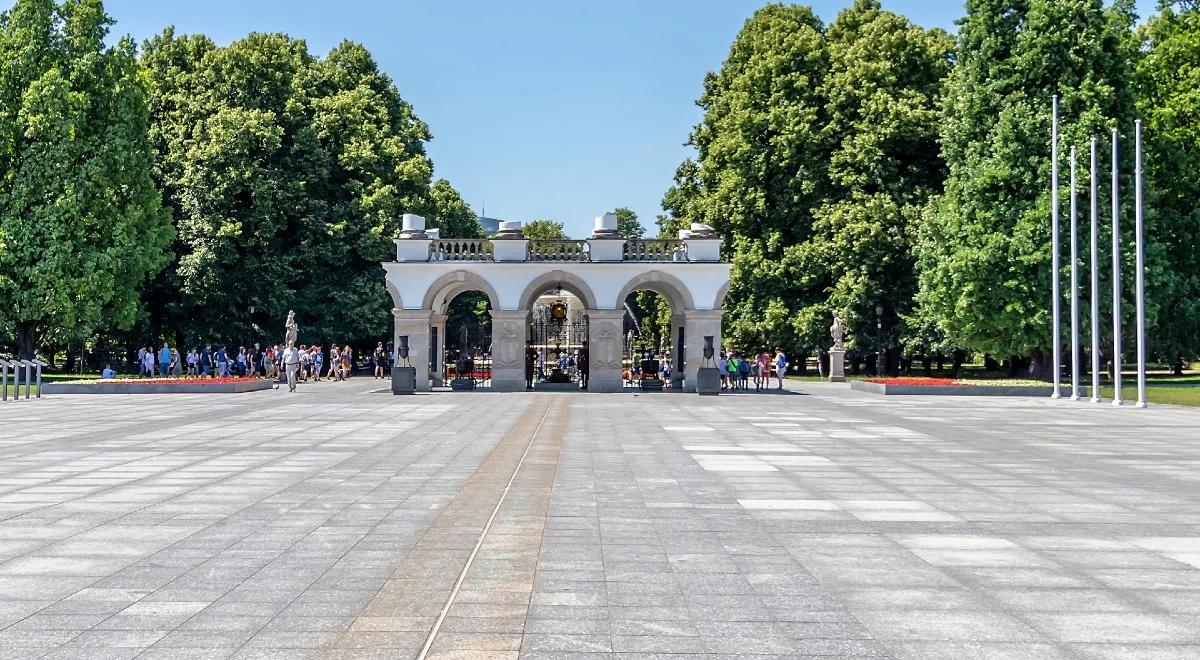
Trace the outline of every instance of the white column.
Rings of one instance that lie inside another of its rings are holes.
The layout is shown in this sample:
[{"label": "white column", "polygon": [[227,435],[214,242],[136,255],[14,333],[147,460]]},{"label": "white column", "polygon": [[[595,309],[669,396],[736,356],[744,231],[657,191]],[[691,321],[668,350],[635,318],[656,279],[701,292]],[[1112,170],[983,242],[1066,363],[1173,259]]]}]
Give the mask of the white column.
[{"label": "white column", "polygon": [[1122,329],[1121,308],[1120,237],[1119,220],[1120,216],[1119,199],[1119,138],[1118,131],[1115,127],[1112,131],[1111,199],[1112,287],[1112,305],[1114,392],[1112,405],[1120,406],[1122,402],[1121,370],[1122,366]]},{"label": "white column", "polygon": [[1143,167],[1142,122],[1138,119],[1135,124],[1135,210],[1136,272],[1136,314],[1137,336],[1137,382],[1138,398],[1135,406],[1141,408],[1147,407],[1146,394],[1146,331],[1145,326],[1144,279],[1145,267],[1144,262],[1145,244],[1143,202]]},{"label": "white column", "polygon": [[1098,235],[1098,193],[1097,140],[1094,136],[1091,141],[1090,164],[1091,168],[1090,195],[1090,257],[1091,279],[1090,285],[1091,307],[1092,394],[1091,402],[1100,404],[1100,374],[1101,370],[1100,337],[1099,270]]},{"label": "white column", "polygon": [[683,347],[680,343],[680,330],[683,329],[686,335],[686,320],[684,314],[672,311],[670,328],[671,334],[670,338],[672,349],[671,382],[671,388],[683,388],[685,378],[685,369],[680,365],[686,358]]},{"label": "white column", "polygon": [[[427,391],[431,388],[429,367],[431,310],[404,310],[394,309],[394,345],[398,350],[401,336],[408,336],[409,354],[408,364],[416,368],[416,391]],[[406,366],[397,354],[396,366]]]},{"label": "white column", "polygon": [[445,369],[443,362],[445,358],[446,325],[447,315],[434,313],[431,317],[431,328],[436,330],[436,341],[432,344],[430,367],[432,385],[439,387],[445,385],[444,379]]},{"label": "white column", "polygon": [[1077,169],[1076,148],[1072,146],[1070,154],[1070,251],[1071,255],[1070,272],[1070,286],[1071,342],[1072,354],[1071,358],[1072,372],[1070,401],[1080,401],[1080,366],[1079,362],[1080,352],[1079,317],[1078,260],[1078,224],[1077,201]]},{"label": "white column", "polygon": [[588,336],[589,392],[619,392],[624,388],[621,377],[622,369],[623,341],[622,337],[624,310],[588,310]]},{"label": "white column", "polygon": [[721,346],[722,314],[721,310],[686,310],[684,314],[685,320],[685,345],[684,349],[685,363],[685,381],[684,386],[687,391],[697,392],[698,376],[698,370],[703,364],[704,337],[710,335],[714,337],[714,348],[719,351]]},{"label": "white column", "polygon": [[1061,316],[1059,211],[1058,120],[1058,94],[1053,96],[1052,107],[1051,209],[1052,241],[1052,343],[1051,352],[1053,387],[1052,399],[1061,398]]},{"label": "white column", "polygon": [[522,391],[526,390],[525,369],[525,357],[529,323],[529,312],[524,310],[491,310],[492,322],[492,342],[491,351],[492,367],[491,384],[493,389],[499,391]]}]

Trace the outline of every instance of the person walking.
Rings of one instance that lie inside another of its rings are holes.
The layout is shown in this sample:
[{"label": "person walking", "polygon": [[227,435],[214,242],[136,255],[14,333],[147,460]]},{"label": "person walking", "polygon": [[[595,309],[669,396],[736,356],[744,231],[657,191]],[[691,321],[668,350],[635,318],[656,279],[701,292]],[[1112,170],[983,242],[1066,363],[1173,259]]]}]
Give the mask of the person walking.
[{"label": "person walking", "polygon": [[177,349],[172,348],[170,352],[170,372],[173,378],[180,378],[182,374],[182,359]]},{"label": "person walking", "polygon": [[194,377],[198,374],[199,355],[198,350],[195,346],[188,354],[186,358],[187,366],[187,375],[190,377]]},{"label": "person walking", "polygon": [[764,351],[757,356],[757,371],[756,390],[760,391],[769,389],[769,385],[771,373],[771,357],[768,353]]},{"label": "person walking", "polygon": [[718,365],[721,387],[722,390],[726,390],[729,380],[728,374],[729,360],[726,354],[720,354],[718,361]]},{"label": "person walking", "polygon": [[282,354],[282,362],[288,384],[289,392],[293,392],[296,390],[297,380],[301,362],[300,353],[295,347],[292,342],[288,342],[285,349]]},{"label": "person walking", "polygon": [[382,342],[378,342],[376,347],[373,353],[372,358],[374,365],[374,373],[376,379],[384,379],[384,362],[386,358]]},{"label": "person walking", "polygon": [[209,376],[213,363],[213,357],[211,347],[211,345],[206,345],[200,355],[200,368],[201,376],[207,378]]},{"label": "person walking", "polygon": [[776,347],[774,359],[776,372],[777,386],[777,390],[782,390],[782,387],[788,365],[787,358],[781,347]]},{"label": "person walking", "polygon": [[311,347],[313,370],[313,378],[314,382],[319,382],[321,379],[321,373],[324,359],[321,347],[317,346]]},{"label": "person walking", "polygon": [[159,352],[158,358],[161,376],[166,377],[170,374],[172,359],[172,351],[165,341]]},{"label": "person walking", "polygon": [[350,378],[353,366],[353,353],[351,348],[349,345],[345,345],[341,351],[342,373],[342,379],[347,380]]},{"label": "person walking", "polygon": [[229,359],[226,348],[223,344],[218,350],[214,356],[217,367],[216,372],[218,378],[228,377]]},{"label": "person walking", "polygon": [[155,353],[151,345],[145,348],[142,359],[142,367],[147,378],[153,378],[155,370]]},{"label": "person walking", "polygon": [[145,355],[147,350],[144,346],[138,348],[137,355],[138,376],[141,377],[145,376]]},{"label": "person walking", "polygon": [[246,350],[244,346],[240,346],[236,360],[238,375],[242,377],[246,376],[248,372],[247,369],[248,363]]}]

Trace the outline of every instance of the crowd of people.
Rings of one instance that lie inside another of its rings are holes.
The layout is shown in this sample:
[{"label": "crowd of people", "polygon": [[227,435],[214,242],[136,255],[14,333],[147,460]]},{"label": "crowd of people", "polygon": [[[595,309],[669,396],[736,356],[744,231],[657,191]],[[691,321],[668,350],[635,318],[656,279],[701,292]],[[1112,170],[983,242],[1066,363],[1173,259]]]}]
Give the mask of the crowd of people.
[{"label": "crowd of people", "polygon": [[[137,353],[138,376],[145,378],[163,377],[194,378],[254,377],[285,380],[291,367],[297,380],[307,382],[324,380],[341,381],[349,379],[355,367],[355,352],[350,345],[332,345],[327,349],[318,345],[266,345],[239,346],[236,352],[231,351],[224,345],[207,344],[193,347],[186,355],[180,355],[179,350],[164,343],[157,352],[152,346],[140,347]],[[367,359],[375,379],[385,379],[390,374],[392,349],[380,341]],[[116,373],[107,365],[102,376],[111,377]]]},{"label": "crowd of people", "polygon": [[744,356],[734,350],[720,356],[718,363],[721,379],[721,390],[748,390],[752,380],[756,391],[770,390],[773,375],[776,382],[776,389],[782,389],[788,366],[787,358],[782,349],[777,347],[773,356],[769,352],[765,352]]}]

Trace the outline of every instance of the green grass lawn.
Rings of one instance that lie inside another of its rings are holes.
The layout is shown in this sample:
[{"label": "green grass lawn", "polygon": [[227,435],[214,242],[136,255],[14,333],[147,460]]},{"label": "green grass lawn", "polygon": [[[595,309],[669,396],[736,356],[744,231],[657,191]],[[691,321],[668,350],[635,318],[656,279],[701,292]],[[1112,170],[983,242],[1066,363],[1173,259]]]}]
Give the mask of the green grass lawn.
[{"label": "green grass lawn", "polygon": [[[1192,371],[1180,376],[1176,376],[1165,373],[1152,373],[1147,376],[1147,401],[1152,404],[1163,404],[1200,407],[1200,372]],[[975,369],[964,369],[961,381],[982,385],[1049,385],[1049,383],[1022,379],[1013,379],[1002,373],[990,373]],[[1122,379],[1123,402],[1132,403],[1137,400],[1136,375],[1132,373],[1125,373]],[[788,381],[813,382],[825,380],[817,375],[811,374],[806,376],[788,375]],[[1101,396],[1106,399],[1111,399],[1114,392],[1111,382],[1106,378],[1102,381]],[[847,375],[847,380],[860,380],[874,377],[869,375]],[[1081,384],[1090,388],[1091,379],[1086,376]],[[1064,392],[1069,388],[1069,380],[1063,380]],[[914,373],[915,378],[922,377]]]}]

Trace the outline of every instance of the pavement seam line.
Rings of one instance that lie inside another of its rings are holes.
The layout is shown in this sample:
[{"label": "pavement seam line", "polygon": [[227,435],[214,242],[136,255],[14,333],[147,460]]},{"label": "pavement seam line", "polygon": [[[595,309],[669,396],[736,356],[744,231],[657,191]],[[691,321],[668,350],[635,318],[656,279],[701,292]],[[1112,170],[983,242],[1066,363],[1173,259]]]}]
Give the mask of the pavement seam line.
[{"label": "pavement seam line", "polygon": [[545,409],[537,425],[531,433],[525,449],[513,470],[478,538],[448,597],[416,658],[418,660],[426,659],[439,632],[480,550],[493,523],[505,501],[517,476],[525,462],[550,412],[555,407],[552,401]]}]

